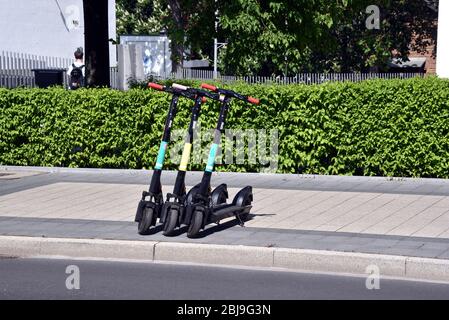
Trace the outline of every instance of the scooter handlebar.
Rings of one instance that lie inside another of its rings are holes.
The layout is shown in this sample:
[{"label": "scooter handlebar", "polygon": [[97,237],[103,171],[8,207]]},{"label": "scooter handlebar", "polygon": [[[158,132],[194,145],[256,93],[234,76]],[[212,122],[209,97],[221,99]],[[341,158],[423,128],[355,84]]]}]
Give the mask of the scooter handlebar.
[{"label": "scooter handlebar", "polygon": [[201,83],[201,88],[203,88],[211,91],[216,92],[218,88],[214,86],[209,84],[203,83],[202,85]]},{"label": "scooter handlebar", "polygon": [[156,90],[163,91],[164,89],[165,88],[161,85],[154,83],[150,82],[149,84],[148,82],[148,87],[149,87]]},{"label": "scooter handlebar", "polygon": [[[172,85],[172,87],[163,86],[156,83],[149,82],[147,86],[156,90],[167,92],[173,94],[181,95],[182,96],[193,100],[197,98],[197,95],[187,90],[190,88],[181,85],[175,84]],[[202,96],[201,102],[204,103],[206,102],[206,97]]]},{"label": "scooter handlebar", "polygon": [[[186,91],[190,89],[191,88],[180,84],[174,83],[172,85],[172,88],[182,91]],[[204,103],[207,101],[206,97],[204,96],[202,96],[201,102]]]},{"label": "scooter handlebar", "polygon": [[173,82],[172,87],[173,88],[180,91],[186,91],[191,92],[196,95],[198,96],[202,96],[202,103],[204,103],[207,101],[206,97],[211,99],[214,100],[219,100],[219,95],[215,93],[213,93],[203,90],[186,86],[180,84],[174,83]]},{"label": "scooter handlebar", "polygon": [[240,99],[241,100],[246,101],[252,104],[258,105],[261,101],[259,99],[248,96],[244,96],[237,93],[233,91],[229,90],[220,89],[214,86],[209,84],[204,83],[200,85],[202,86],[201,87],[209,90],[215,92],[229,96]]},{"label": "scooter handlebar", "polygon": [[249,103],[256,104],[254,105],[259,105],[260,101],[259,99],[248,96],[248,99],[247,99]]},{"label": "scooter handlebar", "polygon": [[175,83],[173,83],[172,86],[173,88],[183,91],[185,91],[189,89],[189,87]]}]

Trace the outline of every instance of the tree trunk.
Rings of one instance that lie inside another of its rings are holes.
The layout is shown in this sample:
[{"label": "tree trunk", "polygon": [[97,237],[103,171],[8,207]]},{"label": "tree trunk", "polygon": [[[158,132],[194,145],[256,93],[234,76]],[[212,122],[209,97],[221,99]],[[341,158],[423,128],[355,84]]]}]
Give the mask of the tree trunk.
[{"label": "tree trunk", "polygon": [[181,6],[179,0],[167,0],[170,7],[170,10],[175,27],[175,30],[173,30],[173,35],[171,38],[172,72],[176,72],[179,66],[182,66],[183,62],[184,48],[184,24],[182,14]]},{"label": "tree trunk", "polygon": [[109,51],[108,0],[83,0],[84,21],[85,35],[85,50],[86,82],[89,87],[110,86],[110,74]]}]

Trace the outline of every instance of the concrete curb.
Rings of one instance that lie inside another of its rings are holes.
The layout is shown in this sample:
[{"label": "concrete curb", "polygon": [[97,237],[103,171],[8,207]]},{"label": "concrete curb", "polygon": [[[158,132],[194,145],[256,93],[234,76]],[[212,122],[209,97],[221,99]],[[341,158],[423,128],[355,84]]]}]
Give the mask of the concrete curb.
[{"label": "concrete curb", "polygon": [[[279,179],[279,181],[287,180],[291,181],[314,180],[325,182],[348,182],[352,183],[361,182],[371,182],[375,183],[400,181],[414,184],[433,183],[449,185],[449,179],[433,178],[392,177],[364,176],[327,175],[307,174],[266,173],[230,172],[214,172],[215,175],[230,176],[238,175],[243,176],[252,177],[256,176],[268,178]],[[153,172],[149,169],[117,169],[95,168],[79,168],[57,167],[20,166],[0,165],[0,171],[32,172],[51,173],[86,174],[107,174],[130,175],[130,176],[141,175],[147,176]],[[203,171],[189,171],[189,174],[197,175],[202,175]],[[173,170],[164,170],[164,172],[177,173]]]},{"label": "concrete curb", "polygon": [[38,255],[47,256],[66,256],[80,258],[85,257],[98,258],[133,259],[140,260],[154,260],[154,249],[156,242],[148,241],[128,241],[116,240],[84,239],[53,238],[33,237],[9,236],[0,236],[0,254],[4,255],[25,257]]},{"label": "concrete curb", "polygon": [[44,238],[12,236],[0,236],[0,255],[25,257],[34,256],[65,256],[77,258],[91,258],[124,259],[147,261],[161,261],[236,266],[275,268],[281,268],[289,270],[362,275],[366,275],[368,266],[374,265],[378,267],[382,277],[396,277],[416,280],[449,281],[449,260],[420,258],[414,257],[318,250],[259,247],[237,245],[233,246],[227,245],[180,243],[170,242],[109,240],[89,239]]},{"label": "concrete curb", "polygon": [[50,167],[28,166],[12,166],[0,165],[0,171],[9,172],[7,171],[20,172],[27,172],[54,173],[70,173],[77,174],[75,173],[92,174],[126,174],[130,175],[147,174],[153,171],[152,170],[144,169],[112,169],[90,168],[80,168],[58,167]]},{"label": "concrete curb", "polygon": [[[17,171],[5,170],[0,170],[0,181],[3,180],[13,180],[31,176],[45,174],[45,172],[37,171],[20,171],[22,170]],[[1,173],[6,173],[6,175],[2,176]]]}]

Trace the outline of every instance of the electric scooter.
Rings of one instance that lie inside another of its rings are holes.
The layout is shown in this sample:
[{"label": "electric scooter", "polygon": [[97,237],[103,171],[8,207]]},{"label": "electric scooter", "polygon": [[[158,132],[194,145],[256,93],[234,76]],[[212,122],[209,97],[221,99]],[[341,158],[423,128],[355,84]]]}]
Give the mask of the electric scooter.
[{"label": "electric scooter", "polygon": [[[199,117],[202,102],[205,97],[216,100],[219,100],[219,94],[214,93],[203,90],[188,87],[174,83],[171,88],[185,92],[196,97],[194,105],[191,112],[191,118],[187,133],[179,167],[174,187],[173,192],[167,194],[166,200],[163,205],[159,222],[164,224],[163,229],[163,234],[166,236],[170,236],[174,234],[175,228],[180,226],[180,224],[183,219],[186,205],[191,202],[194,196],[199,188],[200,184],[194,186],[186,195],[185,179],[187,167],[190,157],[194,135],[194,129],[196,128]],[[224,195],[215,198],[219,199],[223,199]]]},{"label": "electric scooter", "polygon": [[207,224],[216,223],[223,219],[234,216],[238,219],[239,223],[243,226],[244,222],[247,218],[252,207],[253,195],[251,186],[246,186],[238,192],[231,203],[217,203],[218,201],[212,198],[224,195],[228,197],[226,184],[221,185],[214,190],[215,194],[210,192],[210,185],[212,173],[214,169],[216,155],[221,141],[221,136],[224,130],[227,115],[231,99],[236,98],[255,105],[259,104],[259,100],[251,97],[239,94],[231,90],[221,89],[211,85],[206,84],[202,84],[201,87],[207,89],[220,95],[221,104],[221,108],[216,128],[214,132],[214,139],[210,151],[206,167],[200,185],[191,202],[187,204],[183,223],[188,224],[187,237],[192,238],[197,237],[199,233]]},{"label": "electric scooter", "polygon": [[153,83],[149,83],[148,86],[154,89],[172,94],[172,98],[167,116],[165,121],[165,125],[163,134],[158,153],[157,158],[149,188],[149,191],[143,191],[141,200],[139,202],[135,217],[135,222],[138,222],[138,233],[142,235],[148,234],[151,227],[156,225],[157,218],[160,217],[161,210],[163,205],[163,198],[161,180],[161,174],[166,151],[170,138],[171,128],[177,112],[177,105],[180,96],[195,100],[197,105],[202,103],[202,96],[200,100],[196,100],[196,96],[189,92]]}]

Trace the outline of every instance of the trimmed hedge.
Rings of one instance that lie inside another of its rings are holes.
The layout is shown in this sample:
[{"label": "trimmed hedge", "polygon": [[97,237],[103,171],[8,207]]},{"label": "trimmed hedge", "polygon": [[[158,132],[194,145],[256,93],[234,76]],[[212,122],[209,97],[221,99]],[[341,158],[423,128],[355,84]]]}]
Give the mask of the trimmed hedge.
[{"label": "trimmed hedge", "polygon": [[[430,77],[423,79],[399,80],[375,80],[358,83],[332,83],[311,86],[299,85],[258,85],[234,84],[228,88],[260,98],[263,103],[259,106],[253,106],[233,100],[228,119],[228,128],[279,129],[279,172],[326,174],[435,177],[449,177],[449,81]],[[151,168],[156,156],[170,97],[163,93],[138,89],[122,92],[106,89],[84,89],[76,91],[66,91],[60,88],[47,89],[0,89],[0,164],[7,165],[56,166],[114,168]],[[202,128],[213,128],[218,114],[216,104],[208,103],[203,107],[201,118]],[[181,98],[175,128],[185,128],[189,120],[190,101]],[[218,171],[257,171],[259,166],[241,165],[220,165]],[[190,169],[201,170],[203,166],[197,165]],[[177,168],[174,163],[169,168]]]}]

